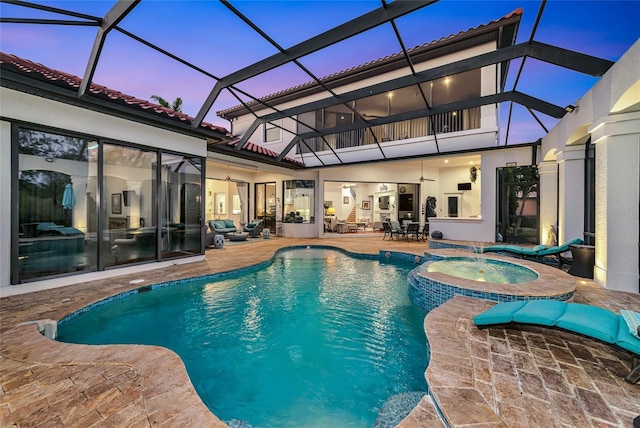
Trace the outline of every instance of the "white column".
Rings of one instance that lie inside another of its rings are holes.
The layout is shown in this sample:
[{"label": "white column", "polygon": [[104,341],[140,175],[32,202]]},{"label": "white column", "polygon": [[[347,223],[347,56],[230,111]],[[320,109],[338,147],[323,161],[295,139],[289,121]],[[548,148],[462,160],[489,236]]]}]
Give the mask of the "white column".
[{"label": "white column", "polygon": [[575,238],[582,238],[584,234],[584,167],[585,145],[578,145],[576,146],[565,146],[563,150],[558,153],[557,158],[559,165],[558,176],[559,184],[558,241],[560,245]]},{"label": "white column", "polygon": [[640,157],[640,112],[605,117],[591,128],[592,142],[596,144],[596,258],[594,272],[595,281],[609,289],[638,293],[639,289],[639,212],[640,177],[639,173]]},{"label": "white column", "polygon": [[556,161],[544,161],[538,165],[538,169],[540,177],[540,232],[540,243],[547,245],[551,245],[549,238],[549,232],[552,225],[557,225],[558,221],[558,165]]}]

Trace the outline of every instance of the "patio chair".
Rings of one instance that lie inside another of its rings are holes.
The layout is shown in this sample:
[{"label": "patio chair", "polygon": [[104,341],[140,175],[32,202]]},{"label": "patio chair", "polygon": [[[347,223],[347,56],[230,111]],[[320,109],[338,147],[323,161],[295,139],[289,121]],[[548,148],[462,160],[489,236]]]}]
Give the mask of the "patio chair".
[{"label": "patio chair", "polygon": [[409,236],[416,239],[418,241],[420,241],[422,234],[422,233],[419,227],[419,223],[417,222],[411,222],[407,224],[406,229],[405,237],[408,241]]},{"label": "patio chair", "polygon": [[405,237],[406,240],[406,231],[401,225],[399,221],[396,221],[392,220],[389,222],[392,234],[392,239],[394,235],[395,235],[398,240],[399,240],[401,236]]},{"label": "patio chair", "polygon": [[426,221],[420,233],[420,235],[423,241],[425,241],[428,239],[429,233],[429,222],[427,218]]},{"label": "patio chair", "polygon": [[390,226],[389,222],[385,221],[382,223],[384,234],[383,239],[384,241],[388,234],[389,238],[390,241],[393,237],[393,233]]},{"label": "patio chair", "polygon": [[541,245],[531,248],[514,245],[497,245],[486,247],[480,250],[480,252],[502,252],[514,254],[535,259],[536,261],[540,261],[541,257],[558,256],[558,266],[561,267],[563,260],[561,254],[570,250],[570,245],[581,245],[585,242],[580,238],[576,238],[562,245],[549,247],[550,246]]}]

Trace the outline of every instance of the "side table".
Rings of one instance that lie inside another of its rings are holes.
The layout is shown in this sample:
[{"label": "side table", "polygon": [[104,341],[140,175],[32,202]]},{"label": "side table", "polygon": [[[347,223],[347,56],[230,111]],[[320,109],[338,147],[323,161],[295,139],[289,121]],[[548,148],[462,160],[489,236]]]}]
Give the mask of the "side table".
[{"label": "side table", "polygon": [[592,279],[595,261],[595,246],[587,245],[570,245],[570,249],[572,254],[572,262],[568,273],[575,276]]}]

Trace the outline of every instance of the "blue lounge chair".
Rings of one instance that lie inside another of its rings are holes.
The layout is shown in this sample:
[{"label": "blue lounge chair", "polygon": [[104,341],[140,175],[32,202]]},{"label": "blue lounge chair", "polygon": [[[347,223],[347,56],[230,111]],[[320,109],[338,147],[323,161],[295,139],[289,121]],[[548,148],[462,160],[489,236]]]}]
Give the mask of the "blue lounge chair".
[{"label": "blue lounge chair", "polygon": [[631,372],[624,379],[631,383],[636,383],[640,378],[640,339],[631,333],[628,325],[623,316],[607,309],[595,306],[576,303],[569,303],[553,300],[530,300],[499,303],[474,318],[474,323],[480,328],[498,324],[519,323],[532,324],[558,328],[602,341],[606,343],[615,345],[632,353],[632,359]]},{"label": "blue lounge chair", "polygon": [[486,247],[481,249],[481,253],[488,252],[504,252],[522,256],[523,257],[534,258],[537,262],[543,257],[554,256],[558,256],[558,264],[560,268],[562,265],[562,261],[561,254],[565,252],[569,251],[571,245],[581,245],[585,242],[579,238],[578,237],[559,246],[550,246],[540,245],[532,248],[515,245],[497,245]]}]

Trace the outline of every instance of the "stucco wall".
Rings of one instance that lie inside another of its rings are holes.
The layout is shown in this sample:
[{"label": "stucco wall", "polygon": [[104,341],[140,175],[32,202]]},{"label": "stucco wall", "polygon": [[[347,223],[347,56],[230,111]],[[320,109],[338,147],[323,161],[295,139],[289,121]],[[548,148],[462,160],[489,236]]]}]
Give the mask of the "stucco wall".
[{"label": "stucco wall", "polygon": [[[133,143],[176,151],[198,156],[207,156],[205,140],[126,120],[24,93],[2,87],[0,91],[0,114],[3,118],[22,121],[59,129],[62,135],[66,130],[124,142]],[[0,280],[0,286],[8,285],[10,281],[11,203],[16,203],[17,195],[11,195],[11,177],[16,172],[11,170],[11,126],[9,120],[1,122],[0,133],[0,198],[6,202],[0,208]],[[70,278],[69,283],[76,281]]]},{"label": "stucco wall", "polygon": [[[551,222],[555,214],[554,207],[558,205],[559,241],[563,242],[574,237],[582,237],[584,228],[584,143],[589,136],[596,147],[596,263],[594,274],[595,281],[608,288],[638,293],[639,261],[639,195],[640,97],[640,77],[640,39],[623,55],[589,92],[576,102],[577,109],[565,116],[542,141],[543,167],[544,172],[541,191],[542,205],[542,217],[545,224]],[[559,172],[554,174],[554,163]]]},{"label": "stucco wall", "polygon": [[[495,50],[495,43],[491,42],[463,51],[457,52],[420,63],[414,64],[416,72],[420,72]],[[333,89],[335,93],[340,94],[405,76],[411,75],[411,70],[408,66],[397,70],[360,80],[354,83],[338,87]],[[488,66],[481,69],[481,95],[495,94],[496,78],[496,66]],[[246,114],[235,119],[231,124],[231,131],[235,136],[243,135],[256,118],[253,114]],[[494,106],[482,106],[482,112],[481,125],[485,130],[496,131],[496,110]],[[283,110],[300,105],[327,98],[328,94],[324,91],[316,94],[277,105],[278,110]],[[266,147],[280,153],[295,135],[283,131],[281,140],[262,144]],[[250,141],[261,145],[264,141],[264,125],[260,125],[250,137]],[[295,132],[297,128],[296,122],[290,119],[284,119],[278,122],[284,128]],[[264,109],[259,112],[261,116],[273,112],[271,109]],[[489,145],[495,144],[495,132],[489,139]]]},{"label": "stucco wall", "polygon": [[188,154],[200,156],[206,156],[206,140],[196,138],[147,125],[103,114],[93,111],[5,88],[0,88],[0,112],[5,117],[66,130],[79,132],[106,138],[182,152]]}]

